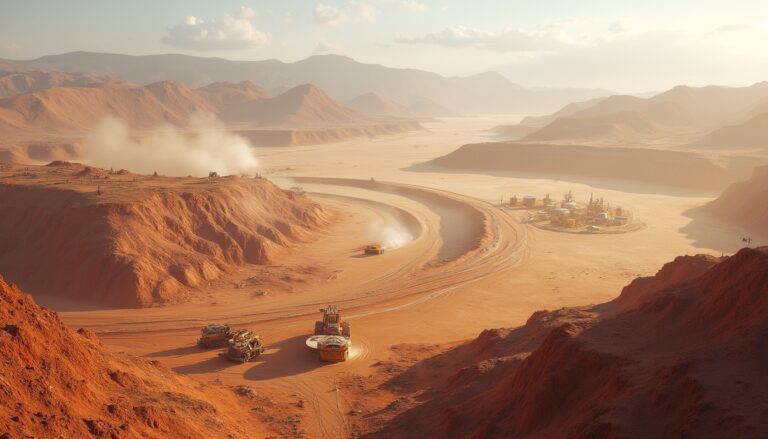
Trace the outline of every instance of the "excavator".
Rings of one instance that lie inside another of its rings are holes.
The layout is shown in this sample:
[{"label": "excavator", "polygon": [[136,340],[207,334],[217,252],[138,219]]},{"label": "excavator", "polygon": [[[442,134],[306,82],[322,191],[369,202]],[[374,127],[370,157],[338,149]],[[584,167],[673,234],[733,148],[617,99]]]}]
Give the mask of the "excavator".
[{"label": "excavator", "polygon": [[342,320],[340,312],[336,305],[329,305],[319,310],[323,315],[323,321],[315,321],[314,335],[310,337],[306,340],[306,344],[311,348],[318,350],[318,355],[320,360],[326,362],[342,362],[347,360],[349,356],[349,350],[351,343],[351,328],[349,322]]}]

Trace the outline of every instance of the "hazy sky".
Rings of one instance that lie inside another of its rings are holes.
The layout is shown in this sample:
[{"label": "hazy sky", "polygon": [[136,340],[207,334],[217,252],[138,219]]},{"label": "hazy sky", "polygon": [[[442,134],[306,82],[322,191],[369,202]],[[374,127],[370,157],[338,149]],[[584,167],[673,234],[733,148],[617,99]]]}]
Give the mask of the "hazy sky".
[{"label": "hazy sky", "polygon": [[175,53],[251,60],[273,58],[291,62],[318,53],[341,53],[363,62],[424,69],[447,75],[465,75],[490,70],[499,71],[514,81],[530,86],[589,86],[628,92],[659,90],[678,84],[703,85],[708,84],[745,85],[768,79],[768,0],[655,0],[633,1],[611,0],[480,0],[470,1],[392,0],[248,1],[158,0],[98,1],[94,0],[18,1],[0,0],[0,58],[24,59],[77,50],[138,54]]}]

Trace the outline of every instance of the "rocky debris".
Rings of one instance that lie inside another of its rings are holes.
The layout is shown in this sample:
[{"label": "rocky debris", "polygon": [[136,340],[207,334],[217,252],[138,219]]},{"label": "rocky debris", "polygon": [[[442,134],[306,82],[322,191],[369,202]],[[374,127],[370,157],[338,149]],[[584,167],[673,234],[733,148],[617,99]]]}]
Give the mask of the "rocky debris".
[{"label": "rocky debris", "polygon": [[371,420],[362,430],[368,438],[450,437],[554,437],[587,438],[637,437],[760,438],[768,436],[768,401],[764,397],[768,392],[768,357],[763,354],[768,333],[768,247],[742,250],[727,259],[701,255],[681,257],[663,267],[656,276],[634,280],[616,300],[602,305],[536,312],[522,328],[486,330],[477,339],[415,364],[380,387],[404,395],[418,395],[416,407],[406,404],[405,396],[396,397],[384,410],[395,412],[382,427]]},{"label": "rocky debris", "polygon": [[0,363],[0,437],[78,437],[116,438],[133,437],[161,438],[170,436],[196,438],[221,437],[243,438],[268,435],[271,431],[230,393],[221,388],[206,386],[170,371],[157,362],[110,352],[87,330],[73,331],[68,329],[56,313],[35,304],[32,298],[0,277]]}]

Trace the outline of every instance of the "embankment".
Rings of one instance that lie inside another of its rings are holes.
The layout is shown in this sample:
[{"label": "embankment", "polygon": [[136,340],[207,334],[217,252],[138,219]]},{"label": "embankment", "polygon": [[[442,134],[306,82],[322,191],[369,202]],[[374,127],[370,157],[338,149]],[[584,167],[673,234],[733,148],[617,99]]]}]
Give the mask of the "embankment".
[{"label": "embankment", "polygon": [[697,153],[648,149],[512,143],[483,143],[465,145],[450,154],[435,159],[427,163],[449,171],[499,173],[524,173],[568,180],[584,181],[597,179],[630,182],[688,190],[710,192],[721,190],[730,184],[747,178],[756,164],[767,163],[765,159],[749,157],[723,157],[716,160]]},{"label": "embankment", "polygon": [[313,230],[327,221],[328,213],[314,202],[278,188],[267,180],[231,177],[214,179],[145,177],[123,172],[111,174],[105,171],[73,164],[60,163],[50,167],[4,165],[0,172],[0,204],[4,207],[0,220],[0,269],[9,279],[34,293],[74,299],[83,299],[119,307],[140,307],[184,300],[192,290],[240,265],[268,263],[277,250],[310,238]]}]

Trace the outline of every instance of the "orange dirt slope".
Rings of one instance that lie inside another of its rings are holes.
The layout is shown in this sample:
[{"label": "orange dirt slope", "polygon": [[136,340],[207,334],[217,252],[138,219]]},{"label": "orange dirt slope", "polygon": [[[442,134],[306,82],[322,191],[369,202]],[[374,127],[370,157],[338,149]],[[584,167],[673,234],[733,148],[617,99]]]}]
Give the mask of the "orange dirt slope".
[{"label": "orange dirt slope", "polygon": [[[204,438],[232,438],[263,437],[272,434],[252,410],[250,399],[238,396],[229,389],[208,386],[176,374],[158,363],[127,355],[110,352],[93,334],[86,330],[75,332],[67,328],[56,313],[36,305],[32,298],[0,277],[0,401],[0,437],[48,437],[107,438],[130,437],[156,438],[175,437]],[[242,394],[253,393],[248,389],[237,389]]]},{"label": "orange dirt slope", "polygon": [[0,269],[10,279],[32,292],[93,301],[112,306],[133,307],[184,300],[192,289],[243,264],[266,264],[274,252],[312,237],[312,230],[325,221],[326,213],[318,204],[278,188],[266,179],[229,177],[214,179],[147,177],[75,165],[65,166],[61,162],[46,166],[3,165],[0,171],[0,200],[4,213],[0,218]]},{"label": "orange dirt slope", "polygon": [[655,277],[637,279],[626,287],[619,298],[603,305],[536,312],[522,328],[485,331],[478,339],[419,363],[382,386],[409,397],[414,402],[400,404],[411,408],[394,417],[385,427],[369,433],[367,437],[446,437],[479,438],[534,437],[538,438],[689,437],[705,438],[728,437],[759,438],[768,435],[768,383],[765,341],[768,334],[768,247],[743,250],[731,257],[720,259],[703,255],[679,258],[665,266]]}]

